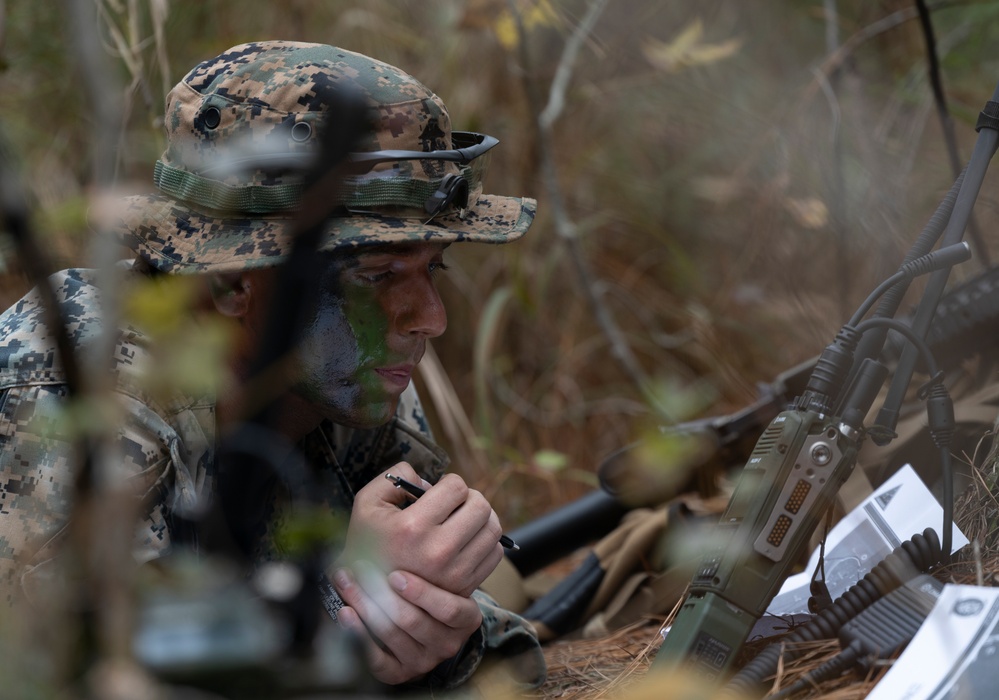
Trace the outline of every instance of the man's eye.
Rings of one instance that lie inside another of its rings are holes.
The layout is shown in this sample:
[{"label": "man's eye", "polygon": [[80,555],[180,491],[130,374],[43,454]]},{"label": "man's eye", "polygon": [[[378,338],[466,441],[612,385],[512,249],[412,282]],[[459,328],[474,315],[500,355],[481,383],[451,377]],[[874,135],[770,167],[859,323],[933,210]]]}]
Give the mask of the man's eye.
[{"label": "man's eye", "polygon": [[437,276],[438,273],[445,272],[449,269],[448,265],[441,261],[437,261],[429,264],[428,268],[432,276]]},{"label": "man's eye", "polygon": [[373,284],[384,280],[391,276],[392,272],[391,270],[375,270],[371,271],[362,271],[358,272],[358,276],[365,282]]}]

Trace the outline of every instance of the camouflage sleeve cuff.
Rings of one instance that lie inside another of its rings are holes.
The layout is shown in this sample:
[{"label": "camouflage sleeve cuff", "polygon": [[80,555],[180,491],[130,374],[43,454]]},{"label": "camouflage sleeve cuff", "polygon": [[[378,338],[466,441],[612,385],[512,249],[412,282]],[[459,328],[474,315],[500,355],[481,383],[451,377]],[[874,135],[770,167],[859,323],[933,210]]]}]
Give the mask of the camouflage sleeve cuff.
[{"label": "camouflage sleeve cuff", "polygon": [[475,591],[472,596],[478,604],[483,616],[482,626],[465,644],[459,654],[441,664],[429,674],[426,681],[432,688],[451,689],[466,683],[487,656],[498,658],[503,664],[506,679],[523,688],[537,688],[544,682],[546,675],[546,665],[535,630],[526,619],[501,607],[492,598],[482,591]]},{"label": "camouflage sleeve cuff", "polygon": [[338,617],[338,611],[346,605],[332,585],[326,575],[321,574],[318,581],[320,596],[324,607],[332,619],[339,624]]}]

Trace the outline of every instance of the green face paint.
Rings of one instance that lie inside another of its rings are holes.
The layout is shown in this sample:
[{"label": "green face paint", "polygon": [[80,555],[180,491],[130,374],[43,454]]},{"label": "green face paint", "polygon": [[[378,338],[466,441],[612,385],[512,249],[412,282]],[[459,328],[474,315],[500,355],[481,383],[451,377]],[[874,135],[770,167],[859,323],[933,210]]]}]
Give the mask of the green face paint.
[{"label": "green face paint", "polygon": [[414,370],[424,353],[426,339],[443,331],[446,319],[431,276],[441,264],[442,246],[429,244],[417,244],[400,248],[392,247],[371,252],[325,255],[320,289],[314,310],[307,319],[299,354],[300,379],[295,390],[334,422],[355,427],[375,427],[388,421],[394,413],[401,394],[409,384]]}]

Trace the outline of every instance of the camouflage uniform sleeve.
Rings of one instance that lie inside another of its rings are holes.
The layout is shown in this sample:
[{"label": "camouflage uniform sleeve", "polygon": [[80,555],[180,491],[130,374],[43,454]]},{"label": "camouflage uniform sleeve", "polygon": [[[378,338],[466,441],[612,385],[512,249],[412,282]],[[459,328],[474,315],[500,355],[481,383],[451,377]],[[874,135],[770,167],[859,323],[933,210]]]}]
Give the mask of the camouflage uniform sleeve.
[{"label": "camouflage uniform sleeve", "polygon": [[[66,431],[68,417],[65,387],[61,385],[14,386],[0,394],[0,594],[9,605],[26,596],[30,602],[48,583],[66,575],[60,554],[69,523],[77,462],[73,457],[74,440]],[[139,563],[159,556],[170,545],[162,510],[164,496],[172,492],[174,500],[192,499],[193,487],[178,453],[176,433],[158,415],[133,398],[119,395],[127,412],[110,447],[114,458],[104,469],[105,481],[128,500],[116,506],[124,526],[137,528],[132,557]],[[151,512],[137,512],[140,502],[153,505]]]},{"label": "camouflage uniform sleeve", "polygon": [[459,654],[439,665],[427,678],[427,682],[432,689],[452,689],[466,683],[483,663],[500,662],[504,665],[504,679],[526,689],[539,687],[546,679],[546,664],[536,632],[526,619],[503,608],[487,594],[481,591],[475,591],[472,596],[478,604],[483,616],[483,623],[479,630],[470,638]]},{"label": "camouflage uniform sleeve", "polygon": [[21,573],[37,551],[63,527],[70,510],[73,485],[72,463],[68,456],[68,439],[60,433],[58,418],[65,391],[61,386],[19,386],[6,389],[0,396],[0,573],[0,593],[5,603],[11,604],[19,594]]}]

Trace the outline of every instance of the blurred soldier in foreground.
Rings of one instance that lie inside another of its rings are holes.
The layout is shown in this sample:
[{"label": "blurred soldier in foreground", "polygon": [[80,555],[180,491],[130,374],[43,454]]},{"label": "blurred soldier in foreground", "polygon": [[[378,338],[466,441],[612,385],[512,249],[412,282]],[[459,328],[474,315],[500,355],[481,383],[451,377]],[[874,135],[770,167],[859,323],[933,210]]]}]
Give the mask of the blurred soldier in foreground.
[{"label": "blurred soldier in foreground", "polygon": [[[387,684],[418,682],[449,688],[466,681],[489,648],[520,655],[522,680],[536,685],[545,677],[543,660],[532,627],[476,590],[502,558],[500,522],[485,498],[456,475],[443,475],[448,458],[433,442],[410,379],[428,340],[444,332],[447,318],[434,282],[450,242],[506,243],[524,235],[534,216],[534,200],[482,195],[479,155],[496,142],[488,136],[454,133],[442,101],[405,72],[361,55],[329,46],[275,41],[240,45],[195,67],[169,94],[165,113],[168,147],[153,172],[159,194],[128,197],[117,217],[121,235],[137,256],[125,277],[143,279],[192,274],[200,280],[206,309],[231,321],[235,331],[227,362],[232,378],[215,395],[153,394],[143,379],[156,357],[156,345],[141,327],[127,326],[118,334],[111,365],[124,417],[116,432],[122,475],[149,507],[139,528],[134,557],[142,563],[168,555],[181,518],[216,491],[218,441],[229,427],[254,410],[246,384],[262,336],[303,189],[303,164],[316,150],[329,92],[344,85],[361,93],[374,121],[374,131],[363,138],[342,205],[325,224],[318,292],[305,309],[281,309],[304,317],[304,332],[280,390],[271,392],[273,426],[324,486],[317,500],[350,518],[343,540],[319,585],[326,612],[362,640],[373,676]],[[15,604],[42,577],[67,535],[73,485],[72,439],[61,416],[67,394],[62,367],[34,290],[0,316],[0,580],[7,600]],[[52,277],[74,347],[86,353],[101,333],[102,298],[93,270],[71,269]],[[288,496],[276,485],[255,507],[263,514],[254,537],[254,556],[260,562],[281,557],[275,537],[289,510]],[[416,502],[382,476],[387,472],[428,488]],[[441,152],[441,159],[420,158],[428,151]]]}]

